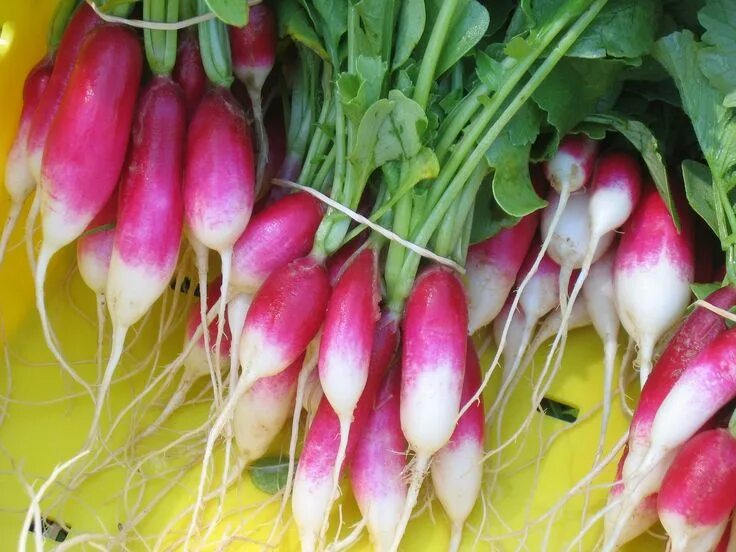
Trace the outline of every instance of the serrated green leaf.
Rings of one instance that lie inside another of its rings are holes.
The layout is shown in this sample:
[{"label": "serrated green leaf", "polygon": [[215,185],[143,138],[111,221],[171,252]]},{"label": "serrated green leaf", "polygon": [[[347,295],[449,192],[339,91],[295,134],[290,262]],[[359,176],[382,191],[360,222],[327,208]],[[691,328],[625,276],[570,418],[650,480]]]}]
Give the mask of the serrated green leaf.
[{"label": "serrated green leaf", "polygon": [[692,160],[684,160],[681,167],[686,195],[688,202],[693,209],[708,225],[717,236],[718,234],[718,227],[716,213],[714,207],[713,186],[712,177],[707,166]]},{"label": "serrated green leaf", "polygon": [[206,4],[215,15],[226,24],[241,27],[245,26],[248,22],[249,6],[247,0],[205,0]]},{"label": "serrated green leaf", "polygon": [[255,487],[268,494],[273,495],[282,490],[286,484],[289,462],[289,458],[285,456],[278,457],[267,457],[259,459],[252,463],[248,468],[251,480]]},{"label": "serrated green leaf", "polygon": [[369,56],[359,55],[356,61],[356,73],[344,73],[339,76],[337,82],[337,87],[346,115],[355,125],[359,124],[364,113],[380,96],[383,79],[386,73],[386,64],[377,56]]},{"label": "serrated green leaf", "polygon": [[698,14],[698,19],[705,29],[702,38],[704,47],[699,50],[698,57],[700,69],[714,87],[724,94],[730,94],[736,87],[736,0],[708,0]]}]

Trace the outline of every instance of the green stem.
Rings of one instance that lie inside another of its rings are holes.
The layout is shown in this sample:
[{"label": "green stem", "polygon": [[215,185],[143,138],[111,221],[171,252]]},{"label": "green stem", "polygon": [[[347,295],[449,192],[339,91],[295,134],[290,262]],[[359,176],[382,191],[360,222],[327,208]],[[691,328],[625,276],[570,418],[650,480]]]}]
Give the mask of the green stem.
[{"label": "green stem", "polygon": [[450,150],[452,145],[480,106],[480,98],[487,95],[490,91],[488,86],[480,82],[474,89],[459,102],[440,126],[438,132],[439,140],[435,148],[435,152],[440,162],[443,163]]},{"label": "green stem", "polygon": [[424,110],[427,105],[432,84],[434,82],[436,67],[445,44],[446,38],[449,31],[451,21],[455,14],[459,0],[445,0],[442,4],[427,44],[422,61],[414,90],[413,98]]},{"label": "green stem", "polygon": [[321,159],[331,146],[331,137],[323,130],[328,120],[334,116],[334,107],[332,101],[332,94],[331,71],[330,66],[325,64],[323,75],[323,84],[324,98],[316,126],[310,142],[298,180],[302,184],[309,185],[314,175],[315,170],[319,170]]},{"label": "green stem", "polygon": [[311,181],[311,184],[304,184],[307,185],[311,185],[321,192],[325,192],[325,185],[328,181],[327,178],[330,172],[334,167],[336,154],[334,145],[330,149],[325,158],[320,165],[319,169]]},{"label": "green stem", "polygon": [[[143,34],[146,54],[149,65],[154,74],[161,75],[168,75],[172,72],[176,60],[177,40],[177,31],[168,31],[145,29]],[[179,0],[143,0],[143,16],[146,21],[159,22],[177,22],[179,17]]]},{"label": "green stem", "polygon": [[[529,98],[606,4],[607,0],[595,0],[565,34],[500,116],[486,132],[450,183],[443,191],[438,201],[429,201],[425,213],[429,213],[420,228],[412,237],[415,244],[422,246],[426,245],[454,200],[485,155],[487,151],[512,118]],[[410,291],[420,260],[417,254],[409,252],[402,268],[400,286],[397,290],[398,295],[391,297],[391,304],[403,303]],[[436,181],[432,188],[434,192]]]},{"label": "green stem", "polygon": [[[214,18],[198,25],[201,57],[205,71],[210,81],[218,86],[229,88],[233,82],[232,63],[229,39],[226,25],[219,18]],[[204,0],[198,0],[198,9],[200,14],[207,13],[208,8]]]}]

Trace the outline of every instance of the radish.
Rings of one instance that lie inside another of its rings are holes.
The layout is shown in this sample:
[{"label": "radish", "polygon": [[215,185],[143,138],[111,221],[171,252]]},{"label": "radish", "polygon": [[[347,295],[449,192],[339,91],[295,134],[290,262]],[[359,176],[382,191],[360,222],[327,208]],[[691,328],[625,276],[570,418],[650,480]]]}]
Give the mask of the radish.
[{"label": "radish", "polygon": [[106,302],[105,295],[114,240],[118,193],[113,193],[107,204],[90,223],[87,229],[77,242],[77,262],[80,275],[87,286],[94,292],[96,297],[98,332],[97,348],[98,378],[101,377],[102,350],[104,334],[105,306]]},{"label": "radish", "polygon": [[690,439],[678,453],[664,478],[658,497],[657,506],[659,517],[670,538],[671,552],[708,552],[716,547],[727,525],[732,511],[736,505],[736,440],[726,429],[713,429],[699,434]]},{"label": "radish", "polygon": [[403,536],[431,459],[451,438],[459,411],[465,369],[467,330],[467,304],[462,283],[454,273],[443,267],[432,266],[418,277],[408,300],[405,313],[402,355],[401,409],[401,426],[410,448],[415,454],[410,475],[409,491],[390,551],[397,550]]},{"label": "radish", "polygon": [[466,269],[469,318],[469,333],[472,334],[496,318],[508,297],[537,228],[540,215],[536,212],[524,217],[513,227],[502,229],[498,234],[471,246],[468,250]]},{"label": "radish", "polygon": [[407,485],[403,478],[403,474],[406,468],[406,441],[401,430],[400,419],[400,369],[396,365],[388,374],[377,397],[362,437],[357,442],[350,467],[351,475],[351,485],[355,498],[368,530],[374,549],[381,551],[388,549],[393,540],[398,520],[403,508],[407,493]]},{"label": "radish", "polygon": [[258,142],[257,184],[256,189],[257,195],[262,190],[264,171],[269,154],[269,143],[263,119],[262,106],[262,88],[275,63],[277,36],[276,20],[272,9],[268,4],[260,3],[249,8],[248,24],[243,27],[229,27],[229,31],[233,65],[233,71],[239,80],[246,86],[252,107]]},{"label": "radish", "polygon": [[[218,314],[218,331],[215,348],[218,352],[225,321],[225,307],[230,283],[233,247],[249,221],[253,207],[254,193],[253,154],[250,135],[242,108],[226,88],[218,86],[209,91],[199,103],[188,130],[184,172],[184,213],[188,231],[195,240],[200,289],[205,289],[207,277],[207,248],[218,251],[222,265],[222,283],[220,308]],[[219,366],[214,371],[215,396],[218,401],[222,393]],[[207,301],[203,294],[200,299],[202,313]]]},{"label": "radish", "polygon": [[639,350],[640,379],[643,386],[651,370],[653,350],[657,341],[668,328],[672,326],[688,304],[694,268],[692,235],[689,215],[684,209],[680,209],[681,233],[678,232],[664,202],[654,187],[650,186],[644,192],[637,208],[626,227],[617,252],[614,269],[614,286],[619,317],[626,331],[636,340]]},{"label": "radish", "polygon": [[[142,68],[142,51],[136,35],[122,27],[104,24],[91,31],[81,50],[45,142],[40,187],[43,238],[35,275],[36,306],[40,314],[45,339],[55,357],[77,382],[88,388],[61,356],[52,336],[44,301],[44,283],[49,261],[56,252],[79,236],[109,199],[117,183],[124,160]],[[75,14],[67,34],[77,19]]]},{"label": "radish", "polygon": [[113,329],[112,350],[99,391],[90,435],[94,437],[101,413],[102,405],[121,355],[128,329],[142,318],[167,288],[175,270],[181,241],[183,212],[181,187],[182,179],[181,171],[186,123],[186,114],[183,94],[179,86],[167,76],[156,76],[142,94],[132,137],[128,165],[122,176],[120,204],[106,293]]},{"label": "radish", "polygon": [[196,31],[192,29],[185,29],[179,36],[179,41],[175,67],[172,74],[173,78],[181,87],[183,91],[187,110],[188,119],[191,120],[201,99],[206,91],[207,79],[202,63]]},{"label": "radish", "polygon": [[[292,510],[299,532],[302,550],[307,551],[315,549],[322,526],[333,500],[333,488],[334,468],[338,453],[340,438],[340,420],[324,396],[309,429],[297,468],[292,499]],[[355,446],[364,431],[374,404],[374,399],[386,372],[395,354],[398,343],[398,318],[393,314],[388,312],[383,314],[375,328],[368,378],[354,414],[352,427],[345,452],[344,467],[351,463]]]},{"label": "radish", "polygon": [[[545,175],[552,187],[560,196],[554,213],[549,221],[547,229],[547,235],[519,286],[515,297],[508,313],[515,313],[519,304],[519,300],[528,284],[532,280],[544,258],[559,220],[564,210],[571,193],[575,192],[582,188],[589,180],[593,171],[595,158],[597,150],[597,142],[590,139],[583,135],[570,135],[563,139],[557,151],[550,161],[546,163],[543,168]],[[506,320],[496,352],[486,373],[481,387],[472,400],[477,400],[480,394],[487,384],[504,350],[511,320],[510,315]],[[469,408],[470,404],[466,403],[461,410]]]},{"label": "radish", "polygon": [[36,181],[30,171],[27,153],[27,142],[33,115],[42,98],[52,72],[53,65],[50,57],[45,57],[34,66],[26,77],[23,89],[23,105],[16,135],[6,160],[5,173],[5,186],[10,197],[10,205],[5,224],[0,237],[0,263],[2,263],[10,236],[16,224],[24,203],[35,187]]},{"label": "radish", "polygon": [[[503,355],[503,366],[502,383],[507,380],[511,367],[520,348],[526,322],[524,313],[519,309],[514,314],[508,328],[506,344]],[[509,312],[513,300],[510,296],[497,317],[493,320],[492,327],[493,334],[496,344],[500,343],[502,335],[506,322],[509,317]]]},{"label": "radish", "polygon": [[[483,470],[484,440],[484,421],[483,400],[475,402],[459,419],[449,442],[435,454],[431,467],[432,482],[437,495],[452,524],[451,536],[448,550],[455,551],[459,549],[464,525],[474,506],[480,493]],[[463,384],[462,401],[468,401],[475,394],[481,383],[481,374],[479,362],[472,340],[468,339],[467,348],[466,365]]]},{"label": "radish", "polygon": [[235,388],[231,392],[213,424],[208,436],[193,517],[186,537],[187,545],[191,538],[204,492],[208,467],[216,440],[229,422],[238,400],[258,379],[276,375],[285,369],[301,355],[318,332],[324,318],[330,291],[326,273],[321,264],[311,257],[303,257],[275,270],[267,279],[256,294],[248,311],[239,348],[239,354],[242,371]]},{"label": "radish", "polygon": [[[328,306],[320,343],[318,368],[321,386],[324,395],[340,420],[340,440],[334,467],[332,501],[336,497],[355,408],[363,393],[367,380],[376,321],[379,316],[378,303],[380,299],[378,276],[378,253],[370,245],[355,255],[342,273],[334,287]],[[329,519],[326,515],[320,535],[321,541],[324,537]],[[331,503],[325,511],[329,514]]]},{"label": "radish", "polygon": [[[722,407],[736,395],[736,329],[731,329],[720,334],[691,361],[662,402],[651,423],[650,446],[639,462],[630,467],[627,461],[624,466],[623,478],[627,491],[621,502],[621,509],[611,532],[608,536],[605,550],[611,550],[623,530],[632,511],[643,497],[658,490],[666,471],[678,449]],[[633,452],[630,448],[630,457]]]},{"label": "radish", "polygon": [[367,233],[362,233],[357,236],[346,243],[334,253],[326,259],[325,264],[331,284],[334,286],[338,280],[343,269],[349,260],[355,253],[365,242],[367,238]]},{"label": "radish", "polygon": [[736,548],[736,526],[734,523],[733,514],[727,525],[715,550],[715,552],[733,552]]}]

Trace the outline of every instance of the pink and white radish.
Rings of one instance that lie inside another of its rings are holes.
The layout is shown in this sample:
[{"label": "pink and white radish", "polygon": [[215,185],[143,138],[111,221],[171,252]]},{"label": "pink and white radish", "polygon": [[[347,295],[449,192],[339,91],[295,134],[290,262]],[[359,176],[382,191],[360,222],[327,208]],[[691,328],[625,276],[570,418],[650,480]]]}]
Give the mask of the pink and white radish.
[{"label": "pink and white radish", "polygon": [[[616,522],[610,525],[614,528],[607,537],[605,550],[612,550],[633,511],[642,498],[658,490],[666,471],[678,449],[688,440],[722,407],[736,396],[736,329],[731,329],[720,334],[689,363],[664,399],[651,422],[650,444],[643,457],[635,458],[631,468],[626,461],[623,471],[623,479],[627,491],[622,499]],[[634,452],[630,447],[629,459]]]},{"label": "pink and white radish", "polygon": [[[476,402],[459,419],[449,442],[435,454],[431,467],[432,483],[438,497],[452,524],[450,543],[447,550],[454,551],[459,549],[465,522],[470,514],[480,493],[483,471],[484,439],[484,417],[483,402],[482,398]],[[475,394],[481,383],[481,371],[477,355],[472,340],[468,338],[466,364],[463,384],[462,399],[463,403],[469,400]]]},{"label": "pink and white radish", "polygon": [[417,278],[406,305],[402,353],[401,409],[401,426],[410,448],[415,455],[410,474],[410,486],[404,509],[390,550],[397,550],[402,539],[421,486],[433,455],[448,443],[454,430],[459,411],[466,363],[467,305],[463,286],[456,274],[443,267],[431,266]]},{"label": "pink and white radish", "polygon": [[0,239],[0,264],[4,257],[10,236],[16,224],[22,208],[27,198],[35,188],[36,181],[30,171],[27,153],[27,142],[33,115],[43,96],[52,72],[53,66],[51,59],[45,57],[34,66],[26,77],[23,89],[23,104],[17,131],[6,160],[5,173],[5,187],[10,197],[10,206]]},{"label": "pink and white radish", "polygon": [[538,226],[539,214],[536,212],[524,217],[513,227],[502,229],[498,234],[469,247],[466,265],[466,287],[468,298],[469,333],[472,334],[495,319],[501,310],[512,288]]},{"label": "pink and white radish", "polygon": [[694,268],[693,246],[690,216],[685,209],[679,209],[681,232],[677,230],[664,202],[655,188],[650,186],[644,192],[638,206],[627,225],[618,248],[614,268],[614,278],[617,308],[622,325],[636,341],[639,349],[638,359],[642,387],[651,371],[652,359],[655,343],[676,321],[683,313],[689,301]]},{"label": "pink and white radish", "polygon": [[709,552],[716,547],[727,526],[731,513],[736,505],[736,438],[724,429],[712,429],[696,435],[685,444],[674,459],[662,483],[657,502],[657,509],[660,519],[670,538],[671,552]]},{"label": "pink and white radish", "polygon": [[263,118],[262,105],[262,88],[275,63],[276,54],[277,30],[275,16],[271,7],[263,2],[250,7],[248,21],[244,27],[229,27],[230,41],[234,74],[246,86],[252,107],[258,143],[257,183],[256,192],[259,196],[263,185],[264,170],[269,154],[269,142]]},{"label": "pink and white radish", "polygon": [[179,39],[175,66],[172,75],[173,79],[179,84],[183,91],[187,110],[188,120],[192,117],[207,87],[207,79],[202,62],[196,30],[186,29],[178,34]]},{"label": "pink and white radish", "polygon": [[[508,328],[506,343],[503,354],[503,367],[502,382],[506,381],[517,353],[520,349],[522,339],[526,325],[525,315],[521,309],[518,309],[511,318],[511,322]],[[506,324],[513,299],[509,297],[501,311],[493,321],[492,326],[492,330],[494,338],[496,344],[500,343],[503,331]]]},{"label": "pink and white radish", "polygon": [[[560,195],[555,212],[549,221],[547,235],[519,286],[515,297],[509,310],[510,316],[516,312],[523,292],[536,273],[545,256],[555,229],[564,210],[570,195],[585,186],[592,174],[597,150],[597,143],[583,135],[569,135],[563,139],[555,155],[544,166],[544,173],[551,186]],[[508,317],[504,326],[500,339],[497,345],[497,351],[484,377],[483,384],[472,400],[476,400],[489,381],[505,348],[507,336],[512,319]],[[471,403],[466,403],[462,410],[468,409]]]},{"label": "pink and white radish", "polygon": [[[340,420],[324,396],[306,437],[304,447],[297,468],[292,499],[292,512],[298,528],[302,550],[307,551],[315,549],[326,516],[333,501],[333,490],[334,468],[337,459],[340,440]],[[392,313],[383,313],[375,328],[368,378],[356,408],[345,454],[343,469],[351,463],[356,443],[360,440],[372,411],[376,394],[395,354],[398,344],[398,318]]]},{"label": "pink and white radish", "polygon": [[84,42],[47,136],[43,150],[40,190],[43,238],[35,275],[36,306],[40,314],[45,339],[55,357],[77,382],[90,389],[73,371],[60,354],[52,336],[44,301],[44,283],[49,261],[57,251],[80,236],[88,225],[109,199],[118,181],[124,160],[142,68],[142,49],[135,34],[120,26],[104,25],[93,29]]},{"label": "pink and white radish", "polygon": [[[340,441],[333,474],[333,501],[336,496],[355,408],[362,395],[367,380],[376,323],[379,317],[378,305],[380,298],[378,276],[378,252],[370,246],[357,253],[348,263],[334,287],[329,301],[320,343],[318,367],[321,387],[324,395],[340,420]],[[328,520],[326,516],[320,538],[324,538]]]},{"label": "pink and white radish", "polygon": [[[218,334],[214,349],[218,352],[225,321],[225,307],[230,283],[233,248],[249,221],[254,203],[254,174],[252,145],[249,131],[243,110],[229,91],[222,87],[214,87],[201,99],[188,128],[184,172],[184,214],[188,232],[196,245],[195,249],[201,290],[205,290],[207,278],[207,248],[218,252],[222,266],[222,283],[220,308],[218,314]],[[214,369],[213,382],[217,402],[222,394],[219,366]],[[207,301],[204,292],[200,300],[202,319]]]}]

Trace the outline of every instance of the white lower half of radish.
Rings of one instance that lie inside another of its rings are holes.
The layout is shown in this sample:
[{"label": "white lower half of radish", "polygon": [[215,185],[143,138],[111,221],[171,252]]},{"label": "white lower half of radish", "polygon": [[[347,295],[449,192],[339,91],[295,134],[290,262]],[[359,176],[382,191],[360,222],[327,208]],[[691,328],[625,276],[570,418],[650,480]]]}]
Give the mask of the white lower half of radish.
[{"label": "white lower half of radish", "polygon": [[271,343],[267,336],[263,332],[256,328],[249,328],[243,334],[239,346],[239,353],[240,363],[243,370],[248,372],[251,379],[275,375],[289,364],[289,359],[284,358],[282,349],[277,345]]},{"label": "white lower half of radish", "polygon": [[484,453],[482,444],[471,438],[457,443],[453,442],[436,453],[431,464],[431,470],[432,482],[436,493],[445,511],[455,526],[462,526],[471,512],[480,493],[483,466],[482,461]]},{"label": "white lower half of radish", "polygon": [[670,538],[671,552],[710,552],[716,547],[728,523],[728,518],[715,525],[691,525],[686,518],[679,514],[669,511],[660,511],[659,517]]},{"label": "white lower half of radish", "polygon": [[110,262],[109,249],[106,256],[104,251],[87,250],[83,252],[78,250],[77,260],[78,264],[78,268],[83,281],[90,289],[96,293],[101,294],[105,293],[107,284]]},{"label": "white lower half of radish", "polygon": [[135,324],[151,307],[164,291],[169,281],[169,274],[154,267],[140,265],[136,266],[131,265],[122,260],[114,251],[111,260],[106,293],[108,304],[112,319],[118,324],[128,326]]},{"label": "white lower half of radish", "polygon": [[323,477],[312,478],[307,471],[298,469],[295,478],[292,499],[292,511],[299,533],[302,551],[309,552],[315,549],[320,529],[323,523],[325,513],[332,501],[332,473],[330,469]]},{"label": "white lower half of radish", "polygon": [[88,217],[67,212],[67,207],[62,203],[55,201],[41,186],[41,221],[43,240],[44,245],[52,254],[79,237],[92,219],[92,215]]},{"label": "white lower half of radish", "polygon": [[366,521],[371,540],[375,550],[381,552],[389,550],[395,536],[396,529],[403,509],[406,496],[406,489],[404,488],[402,493],[377,495],[372,496],[370,502],[360,507],[361,513]]},{"label": "white lower half of radish", "polygon": [[[642,534],[658,520],[656,505],[656,497],[652,496],[646,498],[635,510],[629,519],[625,527],[617,539],[617,546],[620,546],[632,540]],[[617,505],[608,510],[604,519],[605,534],[608,535],[612,532],[621,510],[620,505]],[[610,498],[613,499],[618,499],[620,495]]]},{"label": "white lower half of radish", "polygon": [[351,350],[351,343],[342,343],[339,349],[333,346],[329,356],[329,361],[322,363],[319,368],[320,382],[322,391],[339,417],[350,417],[364,389],[368,374],[367,364],[360,369],[361,361]]},{"label": "white lower half of radish", "polygon": [[[209,375],[208,358],[207,352],[201,343],[197,343],[187,355],[183,363],[184,369],[186,374],[191,376],[192,379],[196,379],[204,376]],[[224,358],[220,358],[222,363],[226,363],[228,359]]]},{"label": "white lower half of radish", "polygon": [[473,333],[493,320],[502,308],[515,279],[515,275],[509,275],[492,264],[469,260],[466,270],[466,287],[468,299],[468,308],[469,334]]}]

